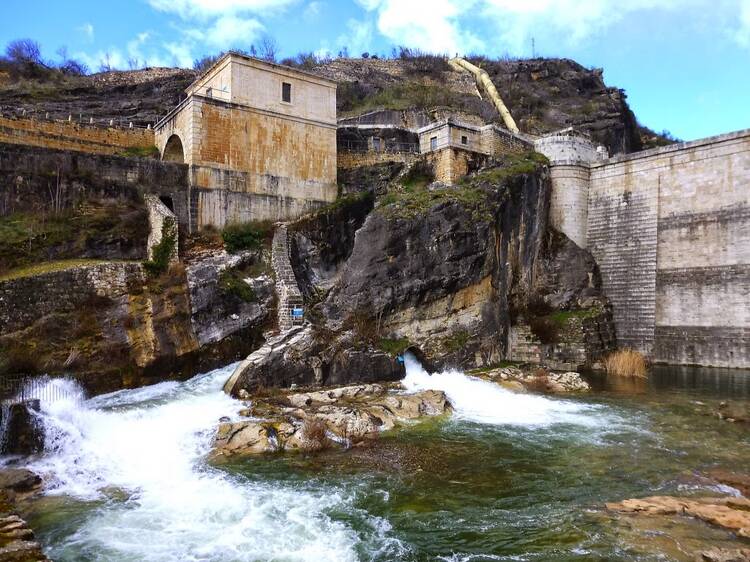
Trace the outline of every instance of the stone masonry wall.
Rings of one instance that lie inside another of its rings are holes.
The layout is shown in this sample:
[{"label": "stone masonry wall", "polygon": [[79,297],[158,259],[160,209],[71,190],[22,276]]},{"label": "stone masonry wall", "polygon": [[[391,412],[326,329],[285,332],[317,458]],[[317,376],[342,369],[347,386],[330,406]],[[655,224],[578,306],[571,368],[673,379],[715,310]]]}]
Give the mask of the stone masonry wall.
[{"label": "stone masonry wall", "polygon": [[91,125],[65,122],[30,119],[15,119],[0,116],[0,142],[49,148],[73,150],[101,154],[117,154],[128,148],[146,148],[154,146],[155,142],[153,130],[136,128],[104,128]]},{"label": "stone masonry wall", "polygon": [[342,151],[338,153],[337,162],[339,168],[347,169],[374,165],[389,162],[398,162],[410,165],[416,161],[420,156],[419,154],[407,152],[388,152],[371,150],[362,152],[346,151]]},{"label": "stone masonry wall", "polygon": [[144,158],[128,158],[108,155],[90,154],[73,151],[0,143],[0,216],[18,212],[38,212],[54,204],[50,194],[59,194],[59,208],[66,208],[88,197],[134,199],[145,193],[153,193],[169,198],[180,223],[186,222],[188,213],[188,166]]},{"label": "stone masonry wall", "polygon": [[671,363],[737,367],[750,367],[750,199],[750,129],[711,138],[611,159],[592,166],[589,199],[587,243],[601,270],[605,292],[612,302],[619,346],[633,346],[649,354],[654,360]]},{"label": "stone masonry wall", "polygon": [[143,285],[144,279],[141,263],[107,262],[99,264],[74,266],[68,269],[12,279],[0,282],[0,332],[4,334],[18,330],[31,325],[37,320],[53,313],[57,314],[74,311],[90,299],[97,297],[115,298],[127,294],[130,283]]}]

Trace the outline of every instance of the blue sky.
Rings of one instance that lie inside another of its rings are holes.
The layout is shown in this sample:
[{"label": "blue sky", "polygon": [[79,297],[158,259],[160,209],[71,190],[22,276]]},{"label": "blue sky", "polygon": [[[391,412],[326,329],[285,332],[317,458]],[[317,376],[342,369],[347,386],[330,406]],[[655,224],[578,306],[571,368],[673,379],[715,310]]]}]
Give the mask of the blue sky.
[{"label": "blue sky", "polygon": [[305,51],[336,54],[345,46],[351,55],[390,52],[393,45],[404,45],[434,52],[482,53],[491,56],[531,56],[533,42],[538,55],[573,58],[585,66],[604,68],[606,84],[624,88],[640,122],[658,131],[665,129],[686,140],[750,127],[750,0],[122,0],[3,0],[0,45],[25,36],[40,41],[45,56],[53,59],[61,46],[96,70],[107,52],[112,64],[127,69],[129,59],[153,66],[190,66],[196,57],[231,47],[247,48],[265,34],[276,39],[282,57]]}]

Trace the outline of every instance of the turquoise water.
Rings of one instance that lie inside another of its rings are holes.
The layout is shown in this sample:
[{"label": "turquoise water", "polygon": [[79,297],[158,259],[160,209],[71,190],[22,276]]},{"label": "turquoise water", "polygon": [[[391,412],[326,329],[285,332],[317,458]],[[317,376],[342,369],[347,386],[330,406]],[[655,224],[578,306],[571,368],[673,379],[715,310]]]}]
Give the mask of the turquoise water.
[{"label": "turquoise water", "polygon": [[47,494],[26,513],[52,558],[59,561],[200,561],[425,560],[692,560],[696,549],[711,545],[739,548],[730,534],[689,519],[649,521],[614,517],[603,508],[604,502],[655,494],[705,495],[728,492],[700,476],[709,468],[750,469],[750,430],[705,414],[722,399],[750,400],[750,374],[744,372],[656,367],[648,383],[593,381],[597,390],[575,398],[524,397],[482,387],[458,372],[429,379],[407,378],[414,385],[431,384],[446,390],[457,406],[453,416],[414,425],[380,438],[368,447],[310,455],[272,455],[212,466],[204,461],[219,417],[236,414],[240,405],[219,392],[232,366],[182,383],[171,383],[94,398],[81,404],[58,404],[45,412],[45,422],[57,438],[31,467],[47,475]]}]

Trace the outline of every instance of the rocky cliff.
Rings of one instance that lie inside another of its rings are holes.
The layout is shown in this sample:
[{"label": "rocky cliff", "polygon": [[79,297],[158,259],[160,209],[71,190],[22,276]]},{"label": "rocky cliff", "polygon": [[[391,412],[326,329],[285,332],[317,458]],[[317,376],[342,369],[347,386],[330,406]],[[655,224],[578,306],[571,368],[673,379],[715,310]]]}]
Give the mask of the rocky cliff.
[{"label": "rocky cliff", "polygon": [[[541,134],[571,126],[587,132],[612,153],[631,152],[646,146],[665,144],[670,140],[638,125],[623,90],[606,85],[602,69],[588,69],[569,59],[494,60],[483,57],[469,57],[470,61],[486,70],[523,132]],[[339,116],[357,121],[399,125],[412,128],[449,115],[459,115],[465,120],[480,123],[501,121],[494,106],[478,92],[472,75],[451,70],[444,58],[405,51],[397,58],[340,58],[317,62],[306,59],[302,69],[337,80],[339,86],[337,95]],[[83,76],[10,80],[0,75],[0,113],[31,116],[88,121],[105,124],[111,120],[143,126],[154,123],[178,102],[183,91],[197,76],[196,72],[184,69],[149,68],[143,70],[106,72]],[[282,62],[300,66],[293,58]]]},{"label": "rocky cliff", "polygon": [[[596,266],[590,255],[547,225],[550,185],[547,163],[540,155],[528,154],[498,162],[468,177],[461,185],[448,187],[437,184],[421,186],[392,182],[387,193],[377,199],[374,209],[366,215],[368,195],[341,201],[335,210],[324,211],[293,225],[292,263],[306,301],[309,326],[278,337],[244,361],[226,388],[235,394],[269,386],[322,385],[399,379],[401,370],[387,360],[409,349],[431,366],[486,367],[511,358],[509,342],[512,328],[524,324],[541,333],[563,317],[560,327],[547,342],[549,353],[565,358],[573,345],[585,351],[569,361],[576,365],[590,362],[613,342],[606,335],[611,328]],[[596,318],[575,332],[566,329],[570,318]]]}]

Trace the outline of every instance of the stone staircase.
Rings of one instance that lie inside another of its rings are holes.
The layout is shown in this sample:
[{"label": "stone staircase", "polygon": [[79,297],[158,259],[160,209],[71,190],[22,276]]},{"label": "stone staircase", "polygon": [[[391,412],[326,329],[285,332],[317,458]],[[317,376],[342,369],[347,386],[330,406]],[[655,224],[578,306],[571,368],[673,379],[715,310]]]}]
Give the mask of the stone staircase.
[{"label": "stone staircase", "polygon": [[508,355],[510,360],[523,363],[538,364],[542,363],[542,344],[538,338],[534,335],[528,325],[520,323],[510,328],[509,348],[510,347]]},{"label": "stone staircase", "polygon": [[278,322],[279,330],[283,332],[304,322],[302,317],[294,317],[292,313],[294,308],[302,309],[304,302],[294,274],[289,255],[288,233],[286,224],[278,222],[272,241],[272,266],[275,272],[276,284],[276,291],[278,299]]}]

